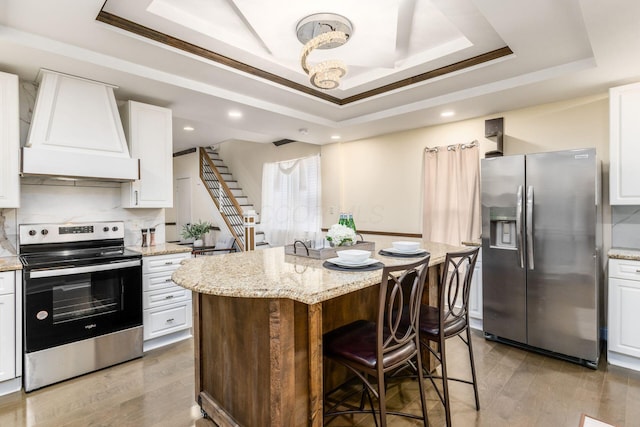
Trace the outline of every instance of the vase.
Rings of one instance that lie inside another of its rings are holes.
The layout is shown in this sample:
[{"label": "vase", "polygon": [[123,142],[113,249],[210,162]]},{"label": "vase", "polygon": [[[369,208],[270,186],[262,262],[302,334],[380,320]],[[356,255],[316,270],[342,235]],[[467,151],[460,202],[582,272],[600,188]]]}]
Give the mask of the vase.
[{"label": "vase", "polygon": [[203,247],[204,244],[203,239],[195,239],[193,243],[193,247]]},{"label": "vase", "polygon": [[350,246],[354,245],[354,242],[350,240],[347,240],[337,244],[332,241],[330,242],[330,246],[333,247],[343,247]]}]

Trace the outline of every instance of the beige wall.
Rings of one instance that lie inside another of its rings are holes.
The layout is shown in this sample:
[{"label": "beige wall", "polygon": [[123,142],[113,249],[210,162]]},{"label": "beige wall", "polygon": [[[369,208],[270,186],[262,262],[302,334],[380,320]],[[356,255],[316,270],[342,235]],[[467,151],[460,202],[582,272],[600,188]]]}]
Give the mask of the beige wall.
[{"label": "beige wall", "polygon": [[[504,155],[552,151],[574,148],[595,147],[603,164],[604,247],[605,251],[610,247],[611,211],[608,200],[608,177],[609,159],[608,136],[608,94],[599,95],[546,104],[443,125],[427,127],[350,142],[336,143],[320,146],[301,143],[292,143],[278,147],[271,144],[260,144],[241,141],[231,141],[219,145],[220,155],[259,212],[261,204],[262,163],[293,159],[321,153],[322,185],[323,227],[328,227],[337,221],[338,214],[342,211],[353,212],[357,227],[361,230],[421,234],[422,225],[423,161],[423,148],[479,141],[481,154],[496,149],[496,143],[484,137],[484,120],[504,116],[505,137]],[[198,207],[194,195],[194,213],[207,211]]]},{"label": "beige wall", "polygon": [[254,204],[257,212],[261,212],[262,180],[262,167],[264,163],[276,162],[312,156],[320,153],[321,146],[298,142],[289,143],[278,147],[271,143],[255,143],[243,141],[229,141],[218,145],[219,154],[230,171],[248,197],[250,202]]},{"label": "beige wall", "polygon": [[603,182],[605,237],[605,248],[610,244],[610,208],[608,204],[608,169],[609,159],[608,136],[608,94],[599,95],[532,107],[443,125],[428,127],[355,141],[322,146],[323,200],[323,226],[327,227],[336,222],[337,215],[341,210],[353,212],[357,226],[360,230],[411,233],[421,233],[422,226],[423,160],[424,147],[430,147],[479,141],[481,153],[496,149],[496,143],[484,137],[484,120],[504,116],[505,139],[504,144],[504,155],[561,150],[573,148],[596,147],[599,158],[603,161]]}]

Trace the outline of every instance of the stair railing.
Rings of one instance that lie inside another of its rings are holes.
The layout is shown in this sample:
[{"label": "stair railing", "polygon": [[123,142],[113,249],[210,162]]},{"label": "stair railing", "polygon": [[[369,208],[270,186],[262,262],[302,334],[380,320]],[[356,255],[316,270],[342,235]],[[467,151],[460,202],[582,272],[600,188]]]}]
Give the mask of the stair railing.
[{"label": "stair railing", "polygon": [[237,200],[222,177],[220,173],[204,148],[199,147],[200,167],[200,177],[218,210],[235,240],[236,244],[241,251],[245,250],[243,212]]}]

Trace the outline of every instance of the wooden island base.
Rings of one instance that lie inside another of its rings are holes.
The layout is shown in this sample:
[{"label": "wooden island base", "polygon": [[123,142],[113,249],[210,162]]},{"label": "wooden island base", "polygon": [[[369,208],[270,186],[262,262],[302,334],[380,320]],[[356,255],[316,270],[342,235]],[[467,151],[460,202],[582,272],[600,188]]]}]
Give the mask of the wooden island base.
[{"label": "wooden island base", "polygon": [[[196,399],[208,418],[220,426],[322,426],[323,388],[329,389],[345,380],[346,373],[333,366],[323,366],[322,347],[322,334],[357,319],[374,319],[377,307],[378,286],[372,286],[315,304],[307,304],[284,298],[250,298],[219,296],[200,293],[194,294],[194,324]],[[438,265],[429,269],[429,293],[424,296],[432,300],[437,296]]]}]

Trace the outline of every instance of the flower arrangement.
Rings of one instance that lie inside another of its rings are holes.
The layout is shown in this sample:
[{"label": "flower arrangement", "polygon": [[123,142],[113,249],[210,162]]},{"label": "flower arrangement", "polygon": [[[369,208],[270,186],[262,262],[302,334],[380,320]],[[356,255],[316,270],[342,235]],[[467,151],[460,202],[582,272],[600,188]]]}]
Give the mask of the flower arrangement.
[{"label": "flower arrangement", "polygon": [[196,240],[202,239],[202,236],[208,232],[213,229],[213,224],[199,220],[198,222],[191,224],[187,224],[183,226],[182,237],[186,239],[193,238]]},{"label": "flower arrangement", "polygon": [[330,227],[327,233],[326,239],[329,241],[332,246],[348,246],[352,245],[356,243],[356,235],[353,229],[343,225],[339,224],[335,224]]}]

